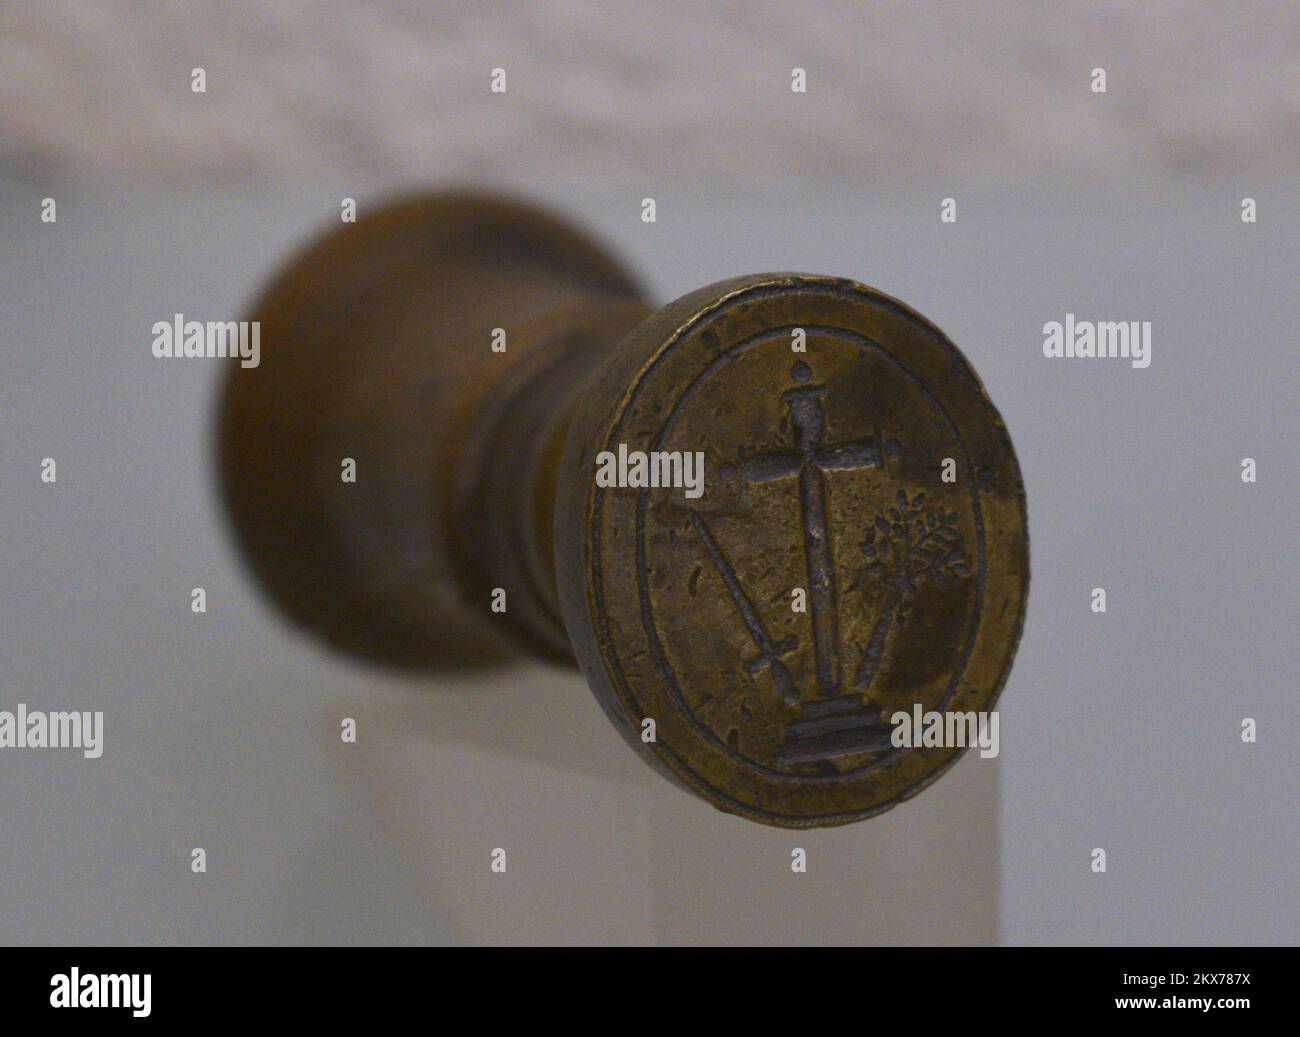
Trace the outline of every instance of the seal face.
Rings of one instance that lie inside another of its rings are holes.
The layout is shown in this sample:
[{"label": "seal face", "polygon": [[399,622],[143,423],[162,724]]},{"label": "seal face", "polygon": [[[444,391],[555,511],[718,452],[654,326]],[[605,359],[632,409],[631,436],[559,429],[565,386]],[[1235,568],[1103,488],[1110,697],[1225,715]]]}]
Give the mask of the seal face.
[{"label": "seal face", "polygon": [[[594,689],[636,747],[718,807],[769,823],[796,827],[845,823],[878,813],[928,785],[959,756],[960,748],[896,746],[891,716],[991,710],[1007,675],[1022,626],[1028,579],[1026,519],[1021,475],[1003,423],[965,359],[938,329],[892,298],[851,281],[800,275],[770,275],[710,287],[669,305],[631,334],[613,368],[598,379],[569,441],[572,472],[586,464],[580,578],[585,607],[569,633]],[[593,487],[590,480],[592,452],[624,448],[656,456],[704,454],[704,493],[693,498],[674,486]],[[644,740],[646,718],[654,719],[654,741]]]}]

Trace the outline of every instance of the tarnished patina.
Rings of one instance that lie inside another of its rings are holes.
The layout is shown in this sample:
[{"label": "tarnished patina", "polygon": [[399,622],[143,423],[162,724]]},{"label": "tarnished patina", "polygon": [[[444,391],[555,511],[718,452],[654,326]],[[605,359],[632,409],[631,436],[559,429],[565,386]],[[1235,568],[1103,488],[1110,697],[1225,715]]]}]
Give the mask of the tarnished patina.
[{"label": "tarnished patina", "polygon": [[[703,288],[661,309],[625,339],[611,363],[586,390],[571,431],[559,488],[556,533],[562,604],[576,653],[598,697],[627,739],[656,765],[724,810],[782,826],[830,825],[866,818],[921,790],[957,758],[957,748],[894,748],[890,717],[897,712],[989,711],[1005,682],[1022,626],[1028,577],[1024,492],[1009,436],[971,367],[940,331],[898,301],[850,280],[778,273],[744,278]],[[707,491],[695,502],[670,489],[595,489],[589,477],[593,456],[619,442],[641,451],[705,450]],[[655,719],[655,742],[640,737],[645,717]]]},{"label": "tarnished patina", "polygon": [[[1024,488],[1008,433],[972,368],[942,332],[899,301],[850,280],[802,274],[756,275],[708,286],[652,312],[627,276],[595,246],[557,221],[517,205],[464,197],[434,198],[388,209],[324,240],[286,271],[251,314],[263,320],[261,369],[233,370],[222,410],[222,474],[235,525],[255,568],[282,608],[338,646],[375,660],[431,668],[496,660],[522,648],[555,659],[576,658],[598,699],[627,741],[661,771],[723,810],[782,827],[834,825],[869,817],[922,790],[957,759],[960,748],[895,746],[891,719],[897,712],[988,712],[1005,684],[1023,624],[1029,576]],[[619,453],[652,457],[704,456],[704,487],[596,484],[599,457]],[[339,481],[340,458],[357,459],[357,483]],[[494,328],[506,330],[506,352],[489,349]],[[498,588],[509,604],[503,614],[489,607]]]}]

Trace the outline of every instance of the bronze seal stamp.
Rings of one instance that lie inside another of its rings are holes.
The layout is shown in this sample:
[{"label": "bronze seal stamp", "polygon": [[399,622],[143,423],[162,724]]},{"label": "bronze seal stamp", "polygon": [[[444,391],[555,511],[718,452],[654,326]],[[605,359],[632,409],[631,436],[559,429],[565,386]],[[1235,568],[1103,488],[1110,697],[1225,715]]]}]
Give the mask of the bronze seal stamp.
[{"label": "bronze seal stamp", "polygon": [[[900,711],[989,712],[1006,679],[1023,624],[1029,570],[1023,481],[1005,427],[968,362],[937,328],[898,301],[850,280],[798,274],[758,275],[712,285],[654,310],[622,265],[566,221],[519,203],[484,196],[431,194],[380,208],[320,239],[287,264],[251,308],[263,331],[261,365],[230,370],[218,415],[221,486],[240,548],[281,613],[340,650],[375,663],[429,671],[497,666],[524,653],[579,667],[624,738],[662,772],[723,810],[771,825],[836,825],[868,817],[921,790],[957,759],[960,747],[893,743],[890,718]],[[599,479],[652,458],[677,461],[650,479]]]},{"label": "bronze seal stamp", "polygon": [[[897,300],[852,281],[800,274],[746,277],[702,289],[661,310],[637,328],[583,399],[570,434],[558,497],[557,542],[576,548],[559,566],[561,595],[574,647],[594,690],[630,742],[662,769],[719,807],[765,823],[796,827],[847,823],[881,812],[933,782],[960,754],[955,748],[896,748],[889,719],[896,711],[990,711],[1006,679],[1022,628],[1028,584],[1026,512],[1021,475],[1006,429],[973,370],[942,332]],[[590,485],[591,457],[617,442],[642,451],[705,450],[706,491],[697,502],[665,489],[595,489]],[[655,741],[640,737],[646,717],[655,720]],[[803,330],[803,352],[791,349],[797,328]]]}]

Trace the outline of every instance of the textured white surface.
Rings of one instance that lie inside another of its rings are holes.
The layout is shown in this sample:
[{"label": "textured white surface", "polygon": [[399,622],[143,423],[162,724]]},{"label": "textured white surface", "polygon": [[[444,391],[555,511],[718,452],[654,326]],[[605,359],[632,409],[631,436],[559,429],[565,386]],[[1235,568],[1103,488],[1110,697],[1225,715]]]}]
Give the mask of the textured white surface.
[{"label": "textured white surface", "polygon": [[[51,2],[7,4],[0,17],[0,168],[32,182],[214,180],[244,185],[342,179],[364,190],[390,183],[448,178],[741,186],[805,176],[907,183],[919,176],[1020,179],[1061,174],[1107,177],[1284,173],[1300,169],[1300,55],[1295,4],[1284,2],[1024,4],[788,0],[780,3],[313,3],[300,0],[265,2]],[[1108,93],[1092,94],[1088,77],[1095,66],[1108,70]],[[493,67],[506,68],[508,91],[493,95],[488,84]],[[207,71],[207,94],[190,92],[190,71],[198,65]],[[807,69],[808,93],[791,93],[790,71]]]}]

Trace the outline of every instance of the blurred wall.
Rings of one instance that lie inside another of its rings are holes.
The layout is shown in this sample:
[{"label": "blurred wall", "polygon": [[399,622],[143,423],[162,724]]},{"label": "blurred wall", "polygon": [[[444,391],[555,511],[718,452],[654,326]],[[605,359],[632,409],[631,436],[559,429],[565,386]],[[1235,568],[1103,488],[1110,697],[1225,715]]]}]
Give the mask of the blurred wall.
[{"label": "blurred wall", "polygon": [[[409,180],[494,177],[688,186],[778,184],[790,178],[858,179],[867,184],[911,183],[918,175],[1015,182],[1062,175],[1110,179],[1275,173],[1296,168],[1300,131],[1297,8],[1285,0],[1044,3],[817,0],[750,2],[472,2],[171,2],[44,0],[0,9],[0,166],[37,182],[300,184],[305,179],[347,180],[358,191]],[[1104,98],[1087,89],[1095,66],[1109,74]],[[506,69],[507,94],[489,92],[491,69]],[[194,66],[207,70],[207,94],[189,91]],[[790,92],[794,67],[807,71],[808,93]]]}]

